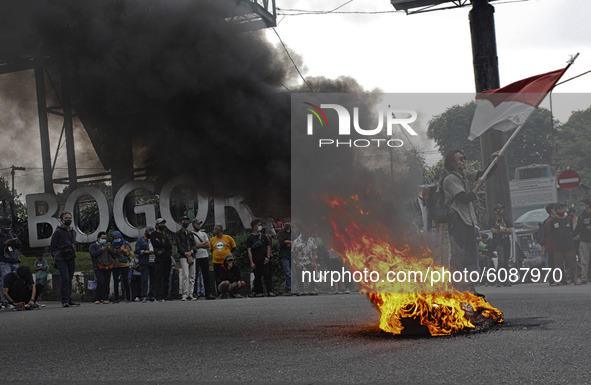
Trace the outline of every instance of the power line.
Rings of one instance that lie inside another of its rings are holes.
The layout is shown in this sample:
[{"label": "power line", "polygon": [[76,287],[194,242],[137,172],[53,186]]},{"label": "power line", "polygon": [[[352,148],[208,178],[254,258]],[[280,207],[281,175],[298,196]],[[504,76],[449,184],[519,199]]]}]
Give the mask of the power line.
[{"label": "power line", "polygon": [[[277,7],[278,14],[284,16],[318,15],[334,14],[369,15],[381,14],[400,13],[404,11],[389,10],[391,11],[343,11],[335,12],[340,8],[349,3],[353,0],[347,2],[332,10],[327,11],[321,10],[292,9],[288,8],[283,8]],[[504,1],[497,1],[495,5],[505,4],[525,2],[530,0],[508,0]],[[434,10],[440,10],[439,8]]]},{"label": "power line", "polygon": [[274,27],[273,30],[281,43],[284,49],[295,68],[299,75],[303,81],[307,86],[309,88],[310,92],[314,92],[313,91],[311,87],[303,76],[294,60],[293,59],[283,41],[278,33]]}]

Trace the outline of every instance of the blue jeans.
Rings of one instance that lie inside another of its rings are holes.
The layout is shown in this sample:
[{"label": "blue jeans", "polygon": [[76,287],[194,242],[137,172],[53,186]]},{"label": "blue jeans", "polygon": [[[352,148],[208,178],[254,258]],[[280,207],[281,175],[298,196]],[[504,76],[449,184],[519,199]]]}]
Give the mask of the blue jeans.
[{"label": "blue jeans", "polygon": [[155,267],[153,263],[151,264],[140,264],[141,280],[141,295],[142,299],[150,299],[150,300],[155,298]]},{"label": "blue jeans", "polygon": [[61,300],[62,304],[66,303],[70,303],[72,301],[71,297],[72,291],[72,282],[74,274],[75,268],[75,260],[67,261],[61,260],[56,261],[57,267],[60,273],[61,279]]},{"label": "blue jeans", "polygon": [[4,284],[4,279],[5,275],[6,275],[13,272],[14,271],[18,268],[18,264],[14,263],[4,262],[0,262],[0,287],[1,299],[2,303],[6,306],[8,303],[4,295],[4,290],[3,292]]},{"label": "blue jeans", "polygon": [[291,293],[291,259],[289,258],[281,258],[280,261],[286,278],[285,279],[285,284],[284,293]]},{"label": "blue jeans", "polygon": [[205,295],[205,289],[203,276],[201,270],[196,274],[196,282],[194,291],[195,297],[204,297]]}]

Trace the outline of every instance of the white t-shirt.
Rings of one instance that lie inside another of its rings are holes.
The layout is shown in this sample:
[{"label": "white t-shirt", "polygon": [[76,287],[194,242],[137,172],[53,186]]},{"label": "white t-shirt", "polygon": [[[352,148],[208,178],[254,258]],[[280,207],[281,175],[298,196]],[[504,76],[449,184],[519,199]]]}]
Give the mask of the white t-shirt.
[{"label": "white t-shirt", "polygon": [[209,256],[208,252],[209,246],[209,240],[207,234],[203,231],[201,230],[197,232],[193,231],[191,233],[193,236],[194,240],[196,244],[198,243],[207,242],[208,245],[204,248],[197,248],[195,258],[208,258]]}]

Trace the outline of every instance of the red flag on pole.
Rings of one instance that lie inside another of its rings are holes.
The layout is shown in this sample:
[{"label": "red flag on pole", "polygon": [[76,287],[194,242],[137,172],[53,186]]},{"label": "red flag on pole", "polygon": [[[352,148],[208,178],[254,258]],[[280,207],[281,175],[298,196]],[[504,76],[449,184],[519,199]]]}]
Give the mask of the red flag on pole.
[{"label": "red flag on pole", "polygon": [[562,69],[538,75],[515,82],[503,88],[487,90],[476,95],[476,109],[470,129],[469,140],[473,140],[491,128],[505,132],[524,124],[529,117],[555,85],[568,68],[568,66]]}]

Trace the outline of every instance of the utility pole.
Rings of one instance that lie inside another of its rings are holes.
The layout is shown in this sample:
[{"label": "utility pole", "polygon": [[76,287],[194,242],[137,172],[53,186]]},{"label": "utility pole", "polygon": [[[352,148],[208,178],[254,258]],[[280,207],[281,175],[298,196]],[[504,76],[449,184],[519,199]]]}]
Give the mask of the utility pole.
[{"label": "utility pole", "polygon": [[17,167],[13,165],[11,167],[11,177],[12,186],[11,188],[13,201],[15,197],[15,189],[14,184],[15,186],[15,171],[20,170],[18,171],[23,171],[27,169],[24,167]]},{"label": "utility pole", "polygon": [[11,180],[12,184],[11,189],[11,200],[10,204],[11,212],[12,223],[12,227],[15,228],[16,221],[15,214],[15,186],[14,188],[15,182],[15,171],[19,170],[20,171],[24,171],[26,167],[17,167],[13,165],[11,167]]},{"label": "utility pole", "polygon": [[[494,7],[488,3],[488,0],[472,0],[472,8],[469,13],[476,92],[480,92],[490,89],[500,88],[494,19]],[[488,178],[485,184],[486,194],[486,204],[487,216],[491,213],[494,205],[498,202],[502,203],[508,213],[512,213],[508,172],[506,156],[499,159],[495,172]],[[501,148],[505,142],[505,133],[495,130],[489,130],[480,137],[483,168],[489,163],[490,155]],[[512,216],[508,216],[509,222],[512,226]]]}]

